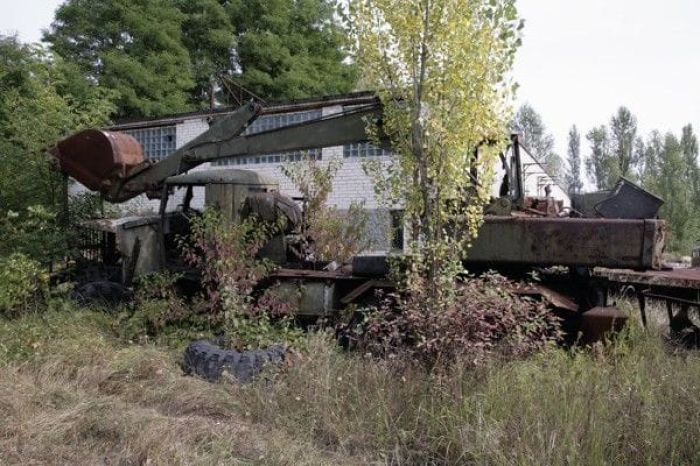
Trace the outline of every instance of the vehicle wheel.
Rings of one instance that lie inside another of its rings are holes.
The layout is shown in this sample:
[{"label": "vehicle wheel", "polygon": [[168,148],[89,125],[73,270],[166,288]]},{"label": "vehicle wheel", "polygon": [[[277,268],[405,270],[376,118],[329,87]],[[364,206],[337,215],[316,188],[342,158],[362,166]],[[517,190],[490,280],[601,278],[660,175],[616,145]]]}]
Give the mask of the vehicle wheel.
[{"label": "vehicle wheel", "polygon": [[110,281],[97,281],[87,283],[75,289],[72,294],[72,299],[77,303],[82,306],[93,304],[118,304],[127,300],[131,295],[129,289],[118,283]]},{"label": "vehicle wheel", "polygon": [[283,345],[275,345],[263,350],[254,350],[241,352],[230,350],[225,350],[205,340],[200,340],[192,343],[187,347],[184,354],[183,367],[184,372],[189,375],[195,375],[211,382],[218,381],[225,371],[237,381],[243,383],[248,382],[258,375],[270,364],[278,364],[285,359],[286,349]]}]

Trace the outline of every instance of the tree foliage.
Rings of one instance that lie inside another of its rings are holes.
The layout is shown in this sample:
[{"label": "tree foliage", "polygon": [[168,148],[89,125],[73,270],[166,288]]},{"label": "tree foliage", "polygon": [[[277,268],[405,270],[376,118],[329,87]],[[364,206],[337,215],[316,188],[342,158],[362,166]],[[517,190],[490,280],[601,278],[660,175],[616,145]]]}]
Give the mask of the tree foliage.
[{"label": "tree foliage", "polygon": [[355,66],[349,61],[346,31],[338,24],[335,0],[67,0],[57,11],[54,21],[44,37],[55,52],[77,66],[77,70],[92,83],[115,91],[116,117],[155,116],[229,102],[230,92],[239,88],[267,100],[298,98],[351,91],[356,81]]},{"label": "tree foliage", "polygon": [[219,75],[232,73],[233,67],[233,56],[236,39],[235,32],[229,13],[222,2],[218,0],[176,0],[177,7],[184,14],[185,18],[182,24],[182,34],[183,44],[189,52],[191,64],[194,75],[195,86],[191,93],[190,101],[197,106],[212,106],[220,96],[216,89],[220,90]]},{"label": "tree foliage", "polygon": [[581,141],[580,134],[577,127],[573,125],[569,132],[568,139],[568,158],[569,170],[567,176],[567,184],[570,194],[580,194],[583,188],[583,184],[581,176]]},{"label": "tree foliage", "polygon": [[638,180],[641,175],[643,160],[643,142],[637,135],[637,119],[627,107],[621,106],[611,118],[608,126],[602,125],[591,130],[587,135],[590,146],[591,153],[589,158],[586,162],[587,173],[598,189],[608,189],[613,187],[621,176],[634,181]]},{"label": "tree foliage", "polygon": [[680,141],[672,132],[662,136],[658,131],[653,132],[644,145],[643,152],[644,167],[642,181],[644,187],[664,199],[665,203],[660,212],[660,216],[668,222],[670,229],[670,249],[677,252],[689,253],[692,247],[700,241],[700,205],[697,200],[700,193],[697,188],[697,180],[700,175],[700,169],[697,164],[698,146],[692,126],[688,125],[682,131],[682,137]]},{"label": "tree foliage", "polygon": [[610,142],[607,127],[603,125],[588,132],[586,137],[590,144],[590,154],[586,162],[586,168],[588,176],[595,185],[598,190],[610,188],[616,180],[613,173],[613,162],[610,149]]},{"label": "tree foliage", "polygon": [[698,158],[699,150],[698,139],[694,132],[692,125],[683,126],[680,143],[683,154],[685,168],[684,179],[687,185],[686,194],[686,200],[692,203],[700,208],[700,168],[698,164]]},{"label": "tree foliage", "polygon": [[264,99],[287,99],[346,92],[352,90],[356,80],[355,66],[348,62],[347,33],[336,21],[335,0],[230,0],[228,6],[238,39],[236,54],[237,75],[233,81]]},{"label": "tree foliage", "polygon": [[52,50],[67,60],[78,65],[83,73],[100,86],[115,91],[114,99],[118,117],[159,115],[186,110],[189,93],[194,86],[193,75],[188,52],[182,41],[182,28],[185,17],[176,7],[172,0],[68,0],[58,8],[54,21],[43,39],[51,45]]},{"label": "tree foliage", "polygon": [[587,135],[590,146],[590,155],[586,161],[586,172],[598,190],[611,189],[621,176],[638,182],[644,188],[661,197],[665,203],[659,213],[660,217],[668,222],[670,231],[669,248],[673,251],[688,254],[693,246],[700,242],[700,168],[698,164],[698,141],[691,124],[682,128],[680,138],[671,132],[664,134],[654,129],[645,140],[639,136],[637,120],[627,107],[621,106],[611,118],[608,126],[602,125],[591,130]]},{"label": "tree foliage", "polygon": [[444,279],[446,283],[435,282],[433,298],[449,289],[455,274],[462,270],[461,262],[482,221],[484,203],[488,200],[495,162],[499,151],[507,145],[508,97],[512,89],[507,80],[520,39],[518,14],[513,0],[355,0],[350,3],[350,18],[354,27],[357,60],[366,79],[378,91],[384,107],[381,129],[391,142],[394,155],[378,186],[388,188],[379,193],[385,201],[403,206],[410,229],[414,273],[429,277],[430,281]]},{"label": "tree foliage", "polygon": [[74,68],[41,48],[20,43],[15,37],[0,36],[0,237],[4,238],[0,251],[0,257],[9,257],[14,254],[20,254],[25,258],[45,263],[67,254],[66,239],[71,233],[61,221],[61,202],[67,181],[51,165],[45,153],[46,148],[76,129],[104,124],[112,109],[103,90],[85,84],[84,78],[76,76]]},{"label": "tree foliage", "polygon": [[612,166],[612,174],[615,178],[624,177],[633,179],[636,178],[636,171],[640,158],[640,154],[635,151],[635,143],[637,136],[637,119],[627,107],[622,106],[618,110],[616,114],[611,118],[610,129],[612,154],[615,160]]},{"label": "tree foliage", "polygon": [[554,137],[548,132],[541,116],[531,105],[526,103],[519,108],[513,120],[512,128],[522,136],[521,142],[537,161],[543,164],[548,174],[553,178],[557,180],[562,178],[563,164],[561,158],[554,150],[555,142]]},{"label": "tree foliage", "polygon": [[65,181],[51,166],[44,150],[61,138],[81,128],[103,125],[113,108],[109,103],[105,91],[91,86],[84,86],[82,82],[72,83],[75,78],[72,68],[57,57],[38,47],[21,44],[15,37],[0,37],[0,161],[0,215],[5,218],[10,210],[23,217],[13,223],[20,222],[30,206],[40,205],[54,211],[61,197]]}]

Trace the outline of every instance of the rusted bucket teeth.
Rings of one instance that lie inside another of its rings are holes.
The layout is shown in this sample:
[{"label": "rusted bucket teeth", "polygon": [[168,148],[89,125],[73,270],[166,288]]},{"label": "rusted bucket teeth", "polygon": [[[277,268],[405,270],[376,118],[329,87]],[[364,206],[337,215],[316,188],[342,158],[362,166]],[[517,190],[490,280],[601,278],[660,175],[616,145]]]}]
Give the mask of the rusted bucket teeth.
[{"label": "rusted bucket teeth", "polygon": [[48,151],[57,161],[61,170],[81,183],[91,190],[106,193],[116,184],[124,180],[132,170],[145,162],[141,146],[136,139],[127,134],[90,129],[78,133],[62,140]]}]

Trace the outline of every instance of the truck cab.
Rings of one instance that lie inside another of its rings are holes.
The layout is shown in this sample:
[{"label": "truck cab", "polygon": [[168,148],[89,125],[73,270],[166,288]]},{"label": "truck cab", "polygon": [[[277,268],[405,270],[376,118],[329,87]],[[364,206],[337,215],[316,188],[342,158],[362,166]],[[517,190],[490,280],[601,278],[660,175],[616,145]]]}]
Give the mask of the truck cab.
[{"label": "truck cab", "polygon": [[[249,215],[258,215],[262,220],[273,221],[284,215],[287,222],[287,233],[291,231],[301,223],[301,210],[293,200],[280,194],[278,184],[273,180],[253,171],[236,169],[194,171],[186,174],[169,177],[163,185],[158,214],[86,221],[82,223],[84,237],[93,239],[92,247],[83,250],[83,256],[111,271],[111,276],[105,278],[115,279],[127,285],[140,276],[163,270],[184,271],[188,269],[182,262],[177,245],[178,238],[185,237],[189,234],[191,218],[202,214],[204,208],[216,208],[225,220],[236,224]],[[278,234],[261,250],[261,255],[280,265],[286,261],[287,248],[285,234]],[[194,196],[195,190],[203,190],[204,205],[194,205],[193,200],[203,196]],[[176,207],[169,210],[168,204]]]}]

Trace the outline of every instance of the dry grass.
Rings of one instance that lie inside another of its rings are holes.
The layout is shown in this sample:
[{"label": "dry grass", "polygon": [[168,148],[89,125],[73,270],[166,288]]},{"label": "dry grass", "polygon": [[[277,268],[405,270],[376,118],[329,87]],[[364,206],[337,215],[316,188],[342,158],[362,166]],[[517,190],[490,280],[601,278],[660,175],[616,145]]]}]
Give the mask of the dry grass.
[{"label": "dry grass", "polygon": [[453,374],[438,378],[419,373],[397,375],[381,364],[340,356],[316,343],[312,358],[295,367],[275,384],[272,391],[250,390],[248,399],[258,422],[284,427],[288,431],[305,430],[318,442],[332,446],[347,455],[381,452],[382,461],[391,464],[557,465],[648,464],[700,464],[700,448],[695,444],[700,432],[700,398],[700,358],[694,353],[669,354],[660,336],[633,334],[606,348],[572,353],[561,350],[552,350],[526,361],[500,362],[481,372],[455,370]]},{"label": "dry grass", "polygon": [[[362,459],[347,458],[318,448],[279,429],[253,422],[237,394],[238,387],[228,384],[213,385],[193,378],[183,376],[175,357],[166,350],[150,347],[126,346],[110,338],[98,314],[53,315],[29,317],[23,322],[0,322],[0,351],[0,386],[0,464],[46,465],[55,464],[87,465],[198,464],[362,464]],[[28,358],[23,351],[8,352],[8,342],[14,350],[23,349],[21,339],[35,352]]]},{"label": "dry grass", "polygon": [[0,323],[0,464],[332,464],[615,465],[700,464],[700,450],[695,443],[700,436],[700,357],[694,352],[672,350],[658,334],[633,330],[607,347],[575,352],[553,349],[527,360],[498,362],[480,371],[457,369],[451,374],[435,377],[419,371],[398,373],[388,364],[340,352],[323,334],[308,337],[309,353],[281,372],[244,387],[229,383],[210,384],[181,375],[176,354],[162,347],[126,345],[113,338],[108,317],[67,310]]}]

